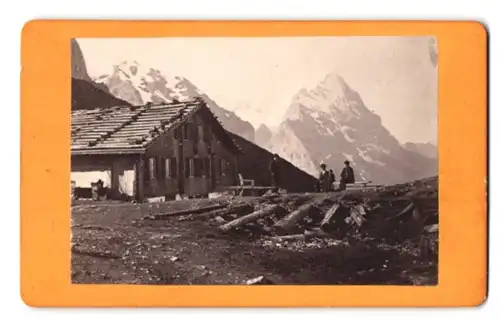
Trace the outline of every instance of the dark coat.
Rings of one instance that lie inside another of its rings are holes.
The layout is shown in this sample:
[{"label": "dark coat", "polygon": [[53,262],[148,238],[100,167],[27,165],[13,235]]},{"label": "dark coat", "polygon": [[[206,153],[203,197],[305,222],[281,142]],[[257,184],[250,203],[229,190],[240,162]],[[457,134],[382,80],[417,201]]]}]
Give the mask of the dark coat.
[{"label": "dark coat", "polygon": [[280,178],[280,171],[279,164],[277,159],[275,160],[273,159],[270,164],[269,167],[269,168],[274,186],[275,184],[279,182]]},{"label": "dark coat", "polygon": [[354,183],[355,181],[354,172],[352,167],[348,166],[347,166],[345,167],[344,167],[341,173],[341,181],[343,181],[345,183]]},{"label": "dark coat", "polygon": [[332,172],[334,171],[330,169],[329,171],[330,173],[330,178],[332,183],[336,181],[336,177],[334,172]]},{"label": "dark coat", "polygon": [[326,170],[321,170],[319,176],[318,180],[319,186],[319,190],[322,192],[327,192],[331,190],[331,186],[332,182],[331,175],[330,171]]}]

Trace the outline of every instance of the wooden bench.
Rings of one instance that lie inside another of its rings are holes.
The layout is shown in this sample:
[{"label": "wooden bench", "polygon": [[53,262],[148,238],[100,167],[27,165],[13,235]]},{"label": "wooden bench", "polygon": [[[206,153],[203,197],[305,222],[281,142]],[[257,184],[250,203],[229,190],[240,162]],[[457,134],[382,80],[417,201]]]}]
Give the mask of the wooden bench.
[{"label": "wooden bench", "polygon": [[226,190],[231,191],[235,193],[235,195],[242,196],[260,196],[264,194],[266,192],[270,190],[276,189],[276,187],[268,186],[228,186],[230,187],[225,187]]},{"label": "wooden bench", "polygon": [[244,179],[242,175],[243,174],[238,174],[239,182],[240,182],[240,186],[255,186],[255,181],[251,179]]},{"label": "wooden bench", "polygon": [[244,196],[245,193],[251,196],[260,196],[267,191],[275,189],[277,187],[269,186],[255,186],[255,181],[251,179],[246,179],[240,174],[238,174],[239,185],[235,186],[226,187],[225,190],[234,191],[235,195]]},{"label": "wooden bench", "polygon": [[[364,191],[365,191],[371,188],[376,188],[380,186],[372,183],[372,181],[357,181],[355,182],[346,184],[346,189],[356,189],[360,188]],[[336,190],[340,186],[340,182],[336,182],[334,183]]]}]

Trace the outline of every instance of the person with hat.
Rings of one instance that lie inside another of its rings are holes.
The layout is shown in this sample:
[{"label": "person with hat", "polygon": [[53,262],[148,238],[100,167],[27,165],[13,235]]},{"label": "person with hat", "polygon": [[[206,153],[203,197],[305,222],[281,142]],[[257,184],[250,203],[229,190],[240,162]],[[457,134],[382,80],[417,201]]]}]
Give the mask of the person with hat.
[{"label": "person with hat", "polygon": [[279,189],[281,181],[280,176],[281,178],[278,158],[279,158],[278,154],[274,153],[273,157],[269,166],[269,168],[271,176],[272,185],[275,189],[276,192]]},{"label": "person with hat", "polygon": [[346,188],[346,184],[353,184],[355,181],[353,168],[350,166],[350,162],[346,160],[344,163],[345,165],[341,173],[340,185],[339,186],[340,190],[345,190]]},{"label": "person with hat", "polygon": [[319,191],[322,192],[327,192],[331,191],[331,175],[329,171],[327,170],[326,165],[323,161],[320,164],[320,172],[318,180],[319,186]]},{"label": "person with hat", "polygon": [[333,169],[329,169],[330,177],[330,191],[335,191],[335,185],[336,177],[334,172]]}]

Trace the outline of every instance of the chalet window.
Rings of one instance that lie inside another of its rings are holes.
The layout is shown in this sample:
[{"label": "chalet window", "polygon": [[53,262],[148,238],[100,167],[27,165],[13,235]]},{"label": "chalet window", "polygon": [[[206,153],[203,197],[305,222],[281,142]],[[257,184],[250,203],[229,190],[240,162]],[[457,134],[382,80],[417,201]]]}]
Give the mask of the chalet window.
[{"label": "chalet window", "polygon": [[171,172],[172,178],[177,178],[177,174],[178,168],[177,163],[177,159],[175,157],[170,159],[171,161],[171,168],[172,166]]},{"label": "chalet window", "polygon": [[202,175],[206,177],[209,177],[211,175],[210,166],[210,161],[208,157],[202,159],[203,164]]},{"label": "chalet window", "polygon": [[226,162],[225,169],[225,174],[228,175],[230,174],[230,162],[228,161],[224,161]]},{"label": "chalet window", "polygon": [[190,177],[193,177],[195,172],[195,159],[191,158],[189,162],[190,172]]},{"label": "chalet window", "polygon": [[205,140],[205,134],[203,125],[200,125],[196,128],[198,128],[198,133],[199,139]]},{"label": "chalet window", "polygon": [[155,166],[155,159],[154,157],[150,157],[148,163],[149,163],[148,168],[149,174],[149,178],[150,180],[154,180],[156,178],[155,171],[156,173]]},{"label": "chalet window", "polygon": [[176,178],[177,174],[177,170],[176,159],[174,158],[166,158],[165,161],[164,167],[165,169],[164,174],[166,179],[169,178]]},{"label": "chalet window", "polygon": [[164,162],[165,166],[165,179],[170,178],[171,176],[171,160],[168,158],[166,158]]},{"label": "chalet window", "polygon": [[205,177],[209,176],[209,159],[207,158],[188,158],[186,159],[185,160],[185,177],[201,177],[205,176]]},{"label": "chalet window", "polygon": [[193,177],[195,172],[195,166],[194,159],[192,158],[189,158],[185,159],[185,177]]},{"label": "chalet window", "polygon": [[229,162],[226,160],[222,158],[220,160],[220,174],[223,175],[227,175],[229,171]]},{"label": "chalet window", "polygon": [[184,161],[184,173],[185,173],[184,175],[187,179],[190,175],[190,159],[188,158],[187,157]]},{"label": "chalet window", "polygon": [[202,176],[203,162],[201,159],[197,158],[193,160],[194,162],[194,177],[200,177]]},{"label": "chalet window", "polygon": [[164,175],[164,164],[162,164],[163,159],[160,157],[155,157],[155,166],[156,170],[155,173],[155,177],[159,179],[163,179]]}]

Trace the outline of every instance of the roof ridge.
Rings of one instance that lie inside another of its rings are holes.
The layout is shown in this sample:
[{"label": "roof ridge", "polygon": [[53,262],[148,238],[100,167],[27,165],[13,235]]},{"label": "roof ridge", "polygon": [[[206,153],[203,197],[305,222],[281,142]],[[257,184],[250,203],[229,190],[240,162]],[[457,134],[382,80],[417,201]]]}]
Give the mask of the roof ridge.
[{"label": "roof ridge", "polygon": [[83,153],[91,151],[95,153],[105,151],[112,152],[113,150],[142,151],[156,142],[165,134],[182,126],[191,116],[201,111],[208,111],[208,115],[218,127],[216,128],[224,143],[237,152],[242,152],[241,147],[230,138],[222,124],[204,100],[199,97],[193,100],[176,103],[166,103],[135,106],[115,106],[111,108],[95,110],[79,117],[73,116],[71,146],[73,151]]},{"label": "roof ridge", "polygon": [[[177,114],[167,119],[160,120],[160,126],[161,132],[156,125],[155,127],[154,125],[153,129],[148,129],[147,132],[152,138],[151,140],[145,143],[148,137],[149,136],[145,135],[142,137],[138,139],[132,140],[129,142],[131,145],[139,145],[145,146],[152,143],[154,141],[161,135],[162,135],[169,130],[173,129],[171,128],[167,130],[166,131],[165,127],[167,123],[174,121],[183,115],[185,110],[184,108],[181,108]],[[145,109],[144,112],[146,111]]]},{"label": "roof ridge", "polygon": [[225,141],[229,141],[231,145],[235,147],[235,149],[241,153],[243,153],[243,151],[241,147],[234,141],[228,132],[228,131],[223,125],[219,118],[214,114],[210,108],[203,99],[201,99],[201,103],[205,104],[200,106],[203,107],[207,109],[209,116],[217,122],[216,125],[220,126],[219,127],[222,131],[227,140]]},{"label": "roof ridge", "polygon": [[[179,113],[169,119],[163,120],[168,122],[164,123],[166,124],[169,122],[174,121],[171,127],[167,129],[163,128],[163,130],[156,133],[156,135],[152,136],[152,139],[142,144],[144,146],[150,145],[157,140],[160,136],[169,131],[173,130],[184,123],[189,117],[193,115],[202,107],[200,102],[191,101],[190,103],[195,104],[199,104],[195,108],[186,113],[187,105],[183,104],[180,108]],[[148,130],[148,135],[155,129],[153,128],[152,130]],[[160,126],[164,125],[162,121]]]},{"label": "roof ridge", "polygon": [[199,103],[204,102],[202,98],[197,97],[193,99],[182,101],[176,100],[176,102],[166,103],[168,102],[156,103],[148,102],[143,104],[137,105],[117,105],[106,107],[98,107],[90,109],[78,108],[74,108],[71,112],[72,115],[76,115],[79,114],[84,115],[88,112],[112,112],[119,109],[130,109],[135,108],[133,109],[146,108],[155,108],[164,106],[173,107],[177,106],[181,107],[187,104],[195,104]]}]

